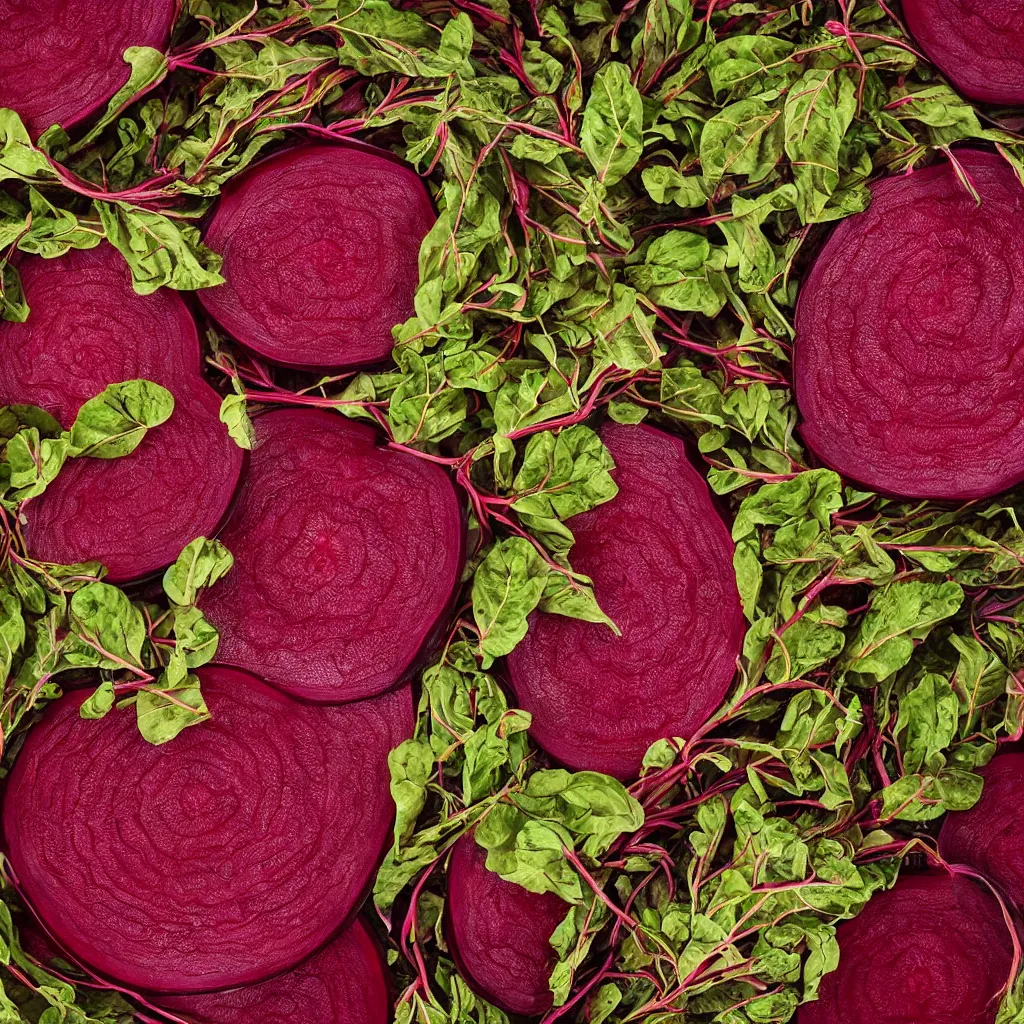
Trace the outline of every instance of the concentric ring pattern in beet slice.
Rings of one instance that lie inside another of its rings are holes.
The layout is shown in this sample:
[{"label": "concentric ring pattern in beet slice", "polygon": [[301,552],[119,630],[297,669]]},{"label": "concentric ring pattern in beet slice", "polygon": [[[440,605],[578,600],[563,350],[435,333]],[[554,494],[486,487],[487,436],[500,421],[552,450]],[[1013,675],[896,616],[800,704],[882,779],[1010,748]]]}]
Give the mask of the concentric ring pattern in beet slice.
[{"label": "concentric ring pattern in beet slice", "polygon": [[904,18],[914,40],[951,83],[966,96],[977,101],[1008,105],[1024,104],[1024,0],[903,0],[902,7]]},{"label": "concentric ring pattern in beet slice", "polygon": [[1024,834],[1024,753],[1011,753],[998,756],[980,771],[985,784],[980,800],[967,811],[947,813],[939,837],[939,851],[947,861],[970,866],[995,883],[1019,912],[1024,913]]},{"label": "concentric ring pattern in beet slice", "polygon": [[219,397],[200,375],[200,347],[195,325],[181,297],[166,289],[144,297],[133,292],[129,270],[118,252],[106,244],[89,251],[73,251],[56,260],[26,259],[19,265],[31,312],[26,323],[0,322],[0,403],[39,404],[69,428],[81,404],[114,382],[145,377],[167,387],[175,397],[175,411],[167,422],[151,430],[135,452],[118,460],[79,459],[70,461],[43,495],[27,504],[26,538],[32,555],[43,560],[67,563],[96,559],[106,564],[111,582],[135,580],[165,567],[195,537],[214,533],[227,512],[243,466],[243,454],[219,420]]},{"label": "concentric ring pattern in beet slice", "polygon": [[464,526],[460,500],[447,474],[435,464],[379,446],[374,430],[327,411],[290,409],[268,413],[255,420],[256,439],[238,500],[220,538],[234,554],[234,569],[200,598],[204,612],[221,633],[218,660],[250,670],[296,697],[325,702],[355,700],[384,691],[406,677],[437,634],[458,585],[463,561]]},{"label": "concentric ring pattern in beet slice", "polygon": [[732,679],[745,630],[732,563],[733,547],[726,525],[719,516],[703,477],[690,465],[683,440],[650,426],[607,423],[600,433],[616,464],[613,474],[620,491],[614,499],[567,521],[577,540],[572,551],[573,568],[593,579],[596,599],[623,634],[617,638],[607,626],[545,613],[533,613],[527,635],[506,659],[518,705],[532,714],[531,736],[552,755],[573,769],[601,771],[624,779],[638,775],[647,746],[663,737],[690,737],[722,703]]},{"label": "concentric ring pattern in beet slice", "polygon": [[447,871],[446,938],[463,976],[484,998],[510,1013],[530,1016],[542,1014],[552,1006],[553,997],[548,982],[557,957],[548,939],[569,911],[569,905],[552,893],[535,894],[487,869],[485,852],[468,833],[454,845]]},{"label": "concentric ring pattern in beet slice", "polygon": [[159,1006],[196,1024],[251,1024],[257,1020],[262,1024],[389,1024],[391,1018],[390,981],[380,946],[364,924],[357,919],[337,938],[307,960],[290,970],[267,981],[217,993],[158,997],[156,1001]]},{"label": "concentric ring pattern in beet slice", "polygon": [[1024,248],[1016,242],[1024,233],[1024,187],[1001,156],[973,150],[956,150],[954,155],[982,198],[979,207],[950,164],[944,163],[874,184],[870,209],[840,222],[825,245],[800,291],[796,319],[795,386],[804,440],[823,462],[867,488],[898,496],[955,500],[979,499],[995,495],[1024,480]]},{"label": "concentric ring pattern in beet slice", "polygon": [[68,128],[106,105],[113,95],[129,81],[130,67],[122,58],[126,48],[143,46],[165,51],[169,41],[177,4],[170,0],[0,0],[0,107],[10,107],[18,113],[34,137],[55,123]]},{"label": "concentric ring pattern in beet slice", "polygon": [[84,721],[78,714],[86,693],[71,693],[52,705],[29,735],[9,779],[2,816],[10,861],[27,900],[62,947],[101,973],[133,988],[166,992],[211,991],[262,980],[305,959],[341,927],[357,907],[387,841],[394,810],[389,793],[388,752],[412,733],[412,697],[408,688],[349,706],[325,708],[298,703],[249,675],[234,669],[209,668],[198,671],[212,720],[187,729],[171,743],[154,747],[140,737],[133,713],[113,713],[98,721]]},{"label": "concentric ring pattern in beet slice", "polygon": [[418,247],[436,219],[427,191],[416,173],[387,154],[350,146],[310,145],[282,152],[259,163],[226,187],[205,237],[206,244],[223,255],[225,284],[198,293],[209,314],[240,343],[267,360],[300,367],[354,366],[387,359],[393,347],[392,328],[413,316],[413,298],[418,282]]},{"label": "concentric ring pattern in beet slice", "polygon": [[937,873],[903,874],[892,890],[877,893],[854,919],[838,925],[837,936],[840,953],[838,969],[822,977],[818,1001],[799,1007],[797,1024],[903,1024],[931,1022],[938,1024],[994,1024],[1000,991],[1008,980],[1013,956],[1010,932],[998,902],[988,889],[964,876]]}]

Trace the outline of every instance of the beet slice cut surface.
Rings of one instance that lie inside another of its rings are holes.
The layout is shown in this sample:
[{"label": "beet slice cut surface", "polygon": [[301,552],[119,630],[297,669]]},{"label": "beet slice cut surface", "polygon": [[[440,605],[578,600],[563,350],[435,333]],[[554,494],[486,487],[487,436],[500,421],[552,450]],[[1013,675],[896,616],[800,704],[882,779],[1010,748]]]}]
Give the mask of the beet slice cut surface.
[{"label": "beet slice cut surface", "polygon": [[204,612],[221,633],[217,660],[245,668],[295,696],[314,701],[341,702],[379,694],[407,676],[434,639],[459,582],[463,560],[463,521],[460,500],[447,474],[435,464],[379,446],[375,430],[324,410],[286,409],[259,416],[254,423],[256,438],[237,504],[220,538],[235,555],[233,571],[200,597]]},{"label": "beet slice cut surface", "polygon": [[391,1019],[390,982],[380,946],[366,926],[357,919],[337,938],[297,967],[267,981],[223,992],[157,998],[160,1006],[197,1024],[250,1024],[257,1019],[263,1024],[389,1024]]},{"label": "beet slice cut surface", "polygon": [[454,844],[447,872],[448,888],[446,929],[449,945],[464,977],[483,997],[508,1013],[537,1016],[551,1007],[553,998],[548,982],[557,957],[548,939],[569,911],[569,905],[552,893],[535,894],[487,869],[485,852],[468,833]]},{"label": "beet slice cut surface", "polygon": [[1008,978],[1012,961],[1012,942],[998,901],[986,888],[964,876],[935,872],[901,876],[893,889],[874,895],[862,912],[837,928],[840,957],[838,969],[822,978],[818,1001],[800,1006],[797,1024],[909,1024],[917,1021],[938,1024],[994,1024],[1000,993]]},{"label": "beet slice cut surface", "polygon": [[1008,164],[997,155],[960,149],[955,155],[983,199],[979,208],[948,162],[874,184],[870,209],[840,222],[823,248],[800,291],[796,319],[795,386],[804,440],[823,462],[870,489],[905,497],[962,500],[990,497],[1024,480],[1024,249],[1015,242],[1024,232],[1024,188]]},{"label": "beet slice cut surface", "polygon": [[970,810],[947,813],[939,837],[939,851],[948,862],[969,865],[995,883],[1018,911],[1024,912],[1024,844],[1021,839],[1024,834],[1024,752],[998,755],[980,772],[984,778],[984,786],[980,800]]},{"label": "beet slice cut surface", "polygon": [[133,292],[130,274],[119,253],[106,243],[92,250],[77,250],[53,261],[30,257],[20,264],[23,285],[32,310],[26,323],[0,322],[0,403],[29,403],[43,407],[69,428],[80,406],[112,383],[142,377],[167,387],[175,397],[175,411],[167,422],[149,431],[136,452],[117,460],[78,459],[69,461],[44,494],[27,505],[26,539],[33,557],[67,564],[96,558],[107,566],[112,583],[142,578],[173,562],[183,547],[199,535],[213,535],[226,514],[243,468],[243,454],[219,420],[220,397],[200,376],[200,348],[195,324],[181,296],[166,289],[144,297]]},{"label": "beet slice cut surface", "polygon": [[170,37],[177,4],[172,0],[0,0],[0,106],[15,109],[34,137],[55,123],[67,128],[98,110],[129,80],[130,69],[122,55],[129,46],[146,46],[165,51]]},{"label": "beet slice cut surface", "polygon": [[198,671],[212,720],[189,728],[168,744],[153,747],[140,737],[133,713],[115,713],[99,721],[81,721],[78,711],[88,692],[69,693],[51,706],[29,735],[10,776],[2,814],[9,858],[26,897],[59,944],[94,969],[133,988],[166,992],[208,991],[256,982],[293,966],[318,949],[355,911],[387,840],[394,811],[389,792],[388,752],[412,733],[412,698],[408,688],[345,707],[321,708],[298,703],[247,673],[222,667]]},{"label": "beet slice cut surface", "polygon": [[286,150],[259,163],[225,188],[205,237],[206,244],[223,255],[225,284],[202,291],[198,296],[212,317],[239,342],[267,360],[302,367],[355,366],[387,359],[393,347],[391,329],[413,315],[413,298],[418,282],[418,247],[436,219],[429,196],[418,175],[389,155],[351,146],[310,145]]},{"label": "beet slice cut surface", "polygon": [[601,771],[623,779],[638,775],[646,748],[661,737],[689,737],[721,704],[730,686],[745,629],[732,562],[733,547],[727,527],[717,512],[704,479],[689,462],[683,440],[650,426],[607,423],[600,434],[614,459],[619,494],[610,501],[568,520],[576,539],[571,555],[574,569],[593,578],[596,599],[623,633],[618,638],[605,626],[545,613],[533,613],[528,633],[508,657],[507,667],[519,706],[533,714],[532,736],[545,750],[573,769]]},{"label": "beet slice cut surface", "polygon": [[961,93],[974,100],[1002,104],[1024,104],[1024,0],[903,0],[902,8],[905,21],[914,38],[926,55]]}]

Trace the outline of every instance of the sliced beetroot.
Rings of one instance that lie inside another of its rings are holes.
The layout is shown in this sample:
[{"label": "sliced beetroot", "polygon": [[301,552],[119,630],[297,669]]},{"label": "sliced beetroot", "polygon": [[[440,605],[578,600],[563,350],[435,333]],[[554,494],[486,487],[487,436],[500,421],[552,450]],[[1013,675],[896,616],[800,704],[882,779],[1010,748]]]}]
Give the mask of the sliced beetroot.
[{"label": "sliced beetroot", "polygon": [[284,151],[258,164],[226,187],[205,237],[206,244],[223,255],[225,284],[198,293],[210,315],[241,344],[271,361],[302,367],[354,366],[387,359],[393,347],[391,328],[413,315],[413,298],[418,282],[418,248],[436,218],[427,191],[416,173],[387,154],[350,146],[310,145]]},{"label": "sliced beetroot", "polygon": [[157,998],[158,1006],[197,1024],[250,1024],[256,1019],[262,1024],[389,1024],[391,1017],[389,976],[379,944],[363,923],[357,919],[337,938],[307,960],[283,974],[267,981],[223,992]]},{"label": "sliced beetroot", "polygon": [[840,951],[839,968],[822,979],[818,1001],[801,1006],[797,1024],[909,1024],[915,1022],[942,1024],[991,1024],[995,1021],[999,998],[1009,976],[1013,957],[1010,933],[997,900],[989,891],[964,876],[939,872],[902,876],[893,889],[874,896],[863,911],[836,930]]},{"label": "sliced beetroot", "polygon": [[948,162],[875,184],[869,209],[837,225],[801,289],[796,318],[795,383],[804,440],[823,462],[870,489],[907,497],[957,500],[986,498],[1024,481],[1024,249],[1015,242],[1024,232],[1024,188],[1009,165],[998,155],[959,149],[954,154],[982,198],[979,207]]},{"label": "sliced beetroot", "polygon": [[646,425],[625,426],[608,421],[600,433],[618,468],[612,472],[620,491],[614,499],[568,521],[576,539],[571,555],[574,569],[591,577],[598,602],[622,632],[617,638],[608,627],[552,614],[534,613],[528,633],[506,660],[518,705],[532,714],[531,736],[552,755],[573,769],[601,771],[624,779],[638,775],[647,746],[663,737],[688,738],[719,707],[729,688],[745,631],[732,562],[733,548],[729,532],[717,512],[704,479],[691,465],[682,439]]},{"label": "sliced beetroot", "polygon": [[902,9],[907,26],[926,55],[961,93],[977,101],[1004,104],[1024,104],[1024,0],[903,0]]},{"label": "sliced beetroot", "polygon": [[1024,844],[1021,839],[1024,829],[1024,753],[1012,753],[998,756],[980,771],[985,781],[980,800],[968,811],[947,813],[939,837],[939,851],[948,862],[969,865],[995,883],[1018,910],[1024,913]]},{"label": "sliced beetroot", "polygon": [[203,611],[221,632],[218,660],[250,670],[293,695],[313,701],[334,702],[353,700],[382,692],[406,677],[435,635],[459,582],[463,559],[463,524],[459,498],[447,474],[433,463],[379,446],[374,430],[328,411],[287,409],[269,413],[255,420],[256,439],[237,504],[220,537],[235,557],[233,571],[202,596]]},{"label": "sliced beetroot", "polygon": [[130,274],[120,254],[106,244],[92,250],[71,252],[57,260],[26,259],[19,265],[31,312],[26,323],[0,322],[0,403],[27,403],[42,406],[68,428],[82,403],[115,382],[143,377],[167,387],[175,396],[175,410],[168,422],[150,431],[134,454],[115,460],[80,459],[69,462],[46,492],[27,506],[26,540],[34,558],[65,563],[96,559],[106,564],[111,582],[139,579],[168,565],[194,537],[215,533],[231,502],[243,464],[243,455],[218,419],[220,398],[200,376],[200,350],[196,327],[181,297],[166,289],[144,297],[133,291]]},{"label": "sliced beetroot", "polygon": [[552,893],[536,894],[506,880],[486,868],[486,854],[470,833],[456,842],[449,861],[446,929],[450,948],[465,979],[482,997],[509,1013],[537,1016],[551,1007],[553,998],[548,981],[557,959],[549,938],[570,909],[568,904]]},{"label": "sliced beetroot", "polygon": [[122,55],[128,47],[143,46],[164,50],[168,44],[176,10],[174,0],[0,0],[0,107],[14,108],[34,137],[55,123],[68,128],[100,108],[128,81],[130,70]]},{"label": "sliced beetroot", "polygon": [[28,902],[62,947],[101,973],[134,988],[168,992],[207,991],[255,982],[295,965],[321,946],[355,910],[386,842],[394,809],[389,793],[388,751],[412,733],[412,703],[409,688],[346,707],[322,708],[297,703],[246,673],[211,667],[199,672],[212,720],[188,729],[167,745],[152,746],[140,737],[133,713],[114,713],[99,721],[82,721],[78,712],[87,692],[70,693],[51,706],[29,735],[10,776],[2,817],[10,861]]}]

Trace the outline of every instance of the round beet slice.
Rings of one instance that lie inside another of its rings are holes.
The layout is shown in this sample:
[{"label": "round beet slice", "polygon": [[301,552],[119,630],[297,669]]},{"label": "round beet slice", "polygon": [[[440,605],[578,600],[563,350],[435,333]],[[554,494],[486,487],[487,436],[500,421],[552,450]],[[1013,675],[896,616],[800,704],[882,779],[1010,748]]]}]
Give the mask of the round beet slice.
[{"label": "round beet slice", "polygon": [[1024,480],[1024,250],[1015,241],[1024,230],[1024,187],[1000,156],[960,149],[955,154],[982,197],[979,208],[948,162],[873,185],[871,208],[837,225],[801,289],[796,316],[795,384],[804,440],[823,462],[870,489],[905,497],[962,500],[990,497]]},{"label": "round beet slice", "polygon": [[534,894],[486,868],[486,853],[468,833],[454,845],[447,870],[448,890],[446,931],[450,948],[465,979],[486,999],[506,1012],[530,1016],[542,1014],[552,1006],[553,997],[548,982],[557,958],[549,940],[556,927],[565,918],[570,906],[552,893]]},{"label": "round beet slice", "polygon": [[158,748],[141,739],[132,713],[116,713],[97,721],[82,721],[78,711],[87,693],[70,693],[51,706],[28,737],[10,776],[2,815],[9,858],[26,897],[56,940],[73,956],[130,987],[167,992],[208,991],[255,982],[295,965],[320,947],[356,908],[387,840],[394,809],[389,793],[388,752],[412,732],[412,703],[409,688],[346,707],[320,708],[298,703],[244,672],[210,667],[199,672],[212,718]]},{"label": "round beet slice", "polygon": [[797,1024],[907,1024],[918,1021],[939,1024],[994,1024],[1001,992],[1008,980],[1013,955],[1010,933],[997,899],[980,885],[963,876],[938,872],[902,876],[893,889],[875,895],[857,916],[837,928],[840,956],[838,969],[822,978],[818,1000],[800,1007]]},{"label": "round beet slice", "polygon": [[173,0],[0,0],[0,107],[14,108],[34,137],[55,123],[68,128],[102,107],[128,81],[130,69],[123,59],[124,50],[137,45],[166,50],[177,6]]},{"label": "round beet slice", "polygon": [[135,453],[117,460],[78,459],[70,461],[44,494],[27,505],[26,539],[33,557],[64,564],[94,559],[106,564],[110,581],[119,582],[142,578],[173,562],[182,548],[197,536],[214,534],[227,512],[242,469],[243,454],[219,420],[220,396],[200,377],[200,350],[196,327],[181,297],[166,289],[144,297],[133,292],[129,271],[119,253],[106,244],[89,251],[78,250],[56,260],[26,259],[19,265],[31,312],[26,323],[0,322],[0,403],[27,403],[42,406],[68,428],[82,403],[115,382],[143,377],[167,387],[175,396],[175,411],[167,422],[149,432]]},{"label": "round beet slice", "polygon": [[257,418],[249,468],[233,512],[220,537],[235,556],[233,572],[201,596],[203,611],[221,632],[218,660],[250,670],[294,696],[318,702],[341,702],[379,694],[406,677],[435,636],[459,582],[463,560],[463,523],[460,499],[446,473],[435,464],[379,446],[374,429],[326,411],[284,409]]},{"label": "round beet slice", "polygon": [[985,781],[981,798],[970,810],[946,814],[939,837],[939,851],[948,862],[969,865],[994,882],[1017,909],[1024,912],[1024,844],[1020,841],[1024,827],[1024,752],[997,756],[981,772]]},{"label": "round beet slice", "polygon": [[1024,104],[1024,0],[903,0],[902,7],[907,26],[927,56],[961,93],[977,101],[1004,104]]},{"label": "round beet slice", "polygon": [[256,1019],[265,1024],[389,1024],[391,1017],[389,976],[379,944],[363,923],[357,919],[337,938],[307,960],[285,973],[267,981],[223,992],[158,998],[160,1006],[197,1024],[249,1024]]},{"label": "round beet slice", "polygon": [[605,626],[551,614],[534,613],[527,635],[506,659],[518,705],[532,714],[531,737],[558,760],[577,770],[598,770],[624,779],[638,775],[647,746],[663,737],[689,737],[719,707],[729,688],[744,635],[744,624],[732,562],[733,548],[728,529],[717,512],[704,479],[690,463],[682,439],[649,426],[607,423],[600,433],[614,460],[619,493],[610,501],[568,521],[577,540],[571,552],[574,569],[593,578],[596,600],[622,631],[618,638]]},{"label": "round beet slice", "polygon": [[225,284],[198,293],[209,314],[239,342],[267,360],[302,367],[354,366],[387,359],[393,347],[392,328],[413,315],[413,298],[418,282],[418,248],[436,218],[427,192],[418,175],[389,155],[351,146],[309,145],[284,151],[258,164],[226,187],[204,239],[207,245],[223,255]]}]

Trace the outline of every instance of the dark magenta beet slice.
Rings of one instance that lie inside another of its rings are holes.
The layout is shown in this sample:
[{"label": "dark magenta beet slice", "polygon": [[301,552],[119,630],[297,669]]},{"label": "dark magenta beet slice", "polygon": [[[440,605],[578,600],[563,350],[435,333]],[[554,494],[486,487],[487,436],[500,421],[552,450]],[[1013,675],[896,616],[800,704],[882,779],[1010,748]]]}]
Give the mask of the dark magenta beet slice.
[{"label": "dark magenta beet slice", "polygon": [[536,894],[504,879],[486,868],[486,853],[470,834],[466,834],[453,847],[447,873],[448,889],[446,930],[449,944],[463,976],[484,998],[509,1013],[538,1016],[553,1005],[549,979],[557,957],[548,939],[568,912],[570,906],[552,893]]},{"label": "dark magenta beet slice", "polygon": [[271,361],[302,367],[354,366],[387,359],[393,347],[391,329],[412,316],[420,244],[436,218],[427,191],[416,173],[388,155],[357,147],[316,144],[287,150],[259,163],[226,187],[204,239],[207,245],[223,255],[225,284],[198,293],[211,316],[244,346]]},{"label": "dark magenta beet slice", "polygon": [[1024,801],[1024,753],[1011,753],[997,756],[981,772],[985,780],[981,798],[970,810],[946,814],[939,837],[939,851],[947,861],[971,866],[996,884],[1018,911],[1024,913]]},{"label": "dark magenta beet slice", "polygon": [[893,889],[874,896],[863,911],[837,928],[840,956],[838,969],[822,978],[818,1001],[801,1006],[798,1015],[799,1024],[994,1024],[999,997],[1009,975],[1012,961],[1011,936],[997,900],[986,888],[963,876],[937,872],[902,876]]},{"label": "dark magenta beet slice", "polygon": [[412,698],[408,688],[345,707],[321,708],[296,702],[246,673],[221,667],[198,671],[213,720],[188,729],[168,744],[154,747],[140,737],[133,713],[114,713],[96,722],[78,717],[86,692],[70,693],[51,706],[30,734],[10,776],[2,815],[10,860],[25,896],[54,937],[71,955],[132,988],[168,992],[208,991],[255,982],[295,965],[320,947],[356,909],[387,840],[394,809],[389,793],[388,752],[412,732]]},{"label": "dark magenta beet slice", "polygon": [[257,1019],[262,1024],[389,1024],[391,1017],[389,977],[378,942],[358,918],[337,938],[307,960],[283,974],[264,982],[222,992],[157,998],[158,1005],[196,1024],[250,1024]]},{"label": "dark magenta beet slice", "polygon": [[92,250],[71,252],[57,260],[26,259],[19,265],[31,312],[26,323],[0,322],[0,403],[28,403],[42,406],[69,428],[81,404],[112,383],[139,377],[156,381],[175,394],[175,410],[169,421],[150,431],[136,452],[117,460],[80,459],[69,462],[43,496],[27,504],[26,540],[34,557],[53,562],[103,561],[114,583],[140,578],[167,566],[193,538],[214,533],[228,509],[242,469],[243,455],[219,420],[219,397],[200,375],[200,347],[195,325],[180,295],[166,289],[144,297],[134,293],[129,272],[120,254],[106,244]]},{"label": "dark magenta beet slice", "polygon": [[948,162],[873,185],[871,207],[837,225],[801,288],[796,317],[795,384],[804,440],[823,462],[870,489],[907,497],[959,500],[989,497],[1024,481],[1024,249],[1013,241],[1024,233],[1024,188],[1008,164],[995,154],[960,149],[954,154],[982,197],[979,207]]},{"label": "dark magenta beet slice", "polygon": [[130,67],[122,58],[126,48],[144,46],[166,50],[177,7],[174,0],[0,0],[0,107],[11,107],[21,116],[31,134],[36,136],[55,123],[67,128],[100,109],[129,80]]},{"label": "dark magenta beet slice", "polygon": [[916,41],[927,56],[961,93],[977,101],[1004,104],[1024,104],[1024,0],[903,0],[902,8],[906,23]]},{"label": "dark magenta beet slice", "polygon": [[328,411],[285,409],[255,419],[256,439],[238,500],[221,538],[236,558],[232,572],[202,596],[203,611],[221,632],[218,660],[247,669],[294,695],[312,701],[337,702],[366,697],[386,690],[407,675],[434,638],[458,584],[463,562],[463,522],[459,498],[447,474],[435,464],[379,446],[374,430]]},{"label": "dark magenta beet slice", "polygon": [[519,706],[534,715],[531,736],[552,755],[573,769],[601,771],[624,779],[638,775],[647,746],[662,737],[688,738],[719,707],[729,688],[745,631],[732,562],[733,548],[728,529],[717,512],[704,479],[689,462],[683,440],[647,425],[628,426],[607,422],[600,433],[618,468],[612,472],[620,491],[614,499],[568,521],[577,541],[571,553],[573,568],[593,578],[597,600],[623,633],[617,638],[607,627],[552,614],[534,613],[528,633],[506,660]]}]

